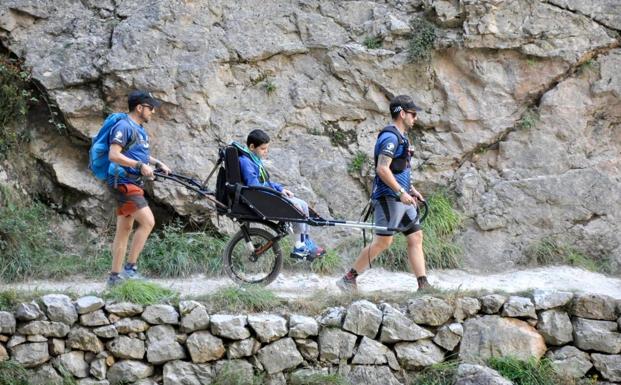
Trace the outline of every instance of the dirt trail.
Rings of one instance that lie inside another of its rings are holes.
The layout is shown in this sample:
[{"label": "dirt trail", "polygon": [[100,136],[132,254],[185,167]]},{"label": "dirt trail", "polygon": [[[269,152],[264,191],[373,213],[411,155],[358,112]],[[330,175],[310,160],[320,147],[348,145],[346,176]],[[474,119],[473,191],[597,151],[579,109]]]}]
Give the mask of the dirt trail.
[{"label": "dirt trail", "polygon": [[[439,289],[454,290],[477,290],[500,291],[511,293],[535,289],[546,289],[604,294],[621,300],[621,278],[608,276],[571,267],[554,266],[523,270],[519,270],[487,275],[471,273],[461,270],[436,270],[429,273],[430,282]],[[318,290],[338,290],[335,283],[339,276],[324,276],[311,273],[290,273],[284,272],[268,287],[280,297],[291,298],[310,296]],[[380,291],[392,292],[413,291],[417,288],[415,277],[407,273],[391,272],[375,268],[366,272],[359,277],[359,290],[369,293]],[[234,284],[226,277],[210,277],[198,276],[193,278],[179,279],[153,279],[152,281],[175,290],[183,296],[194,296],[208,294],[222,287]],[[5,284],[0,285],[3,290],[10,289],[29,291],[37,289],[48,291],[68,291],[82,294],[102,292],[105,288],[104,281],[73,280],[64,282],[50,281],[34,281],[25,283]]]}]

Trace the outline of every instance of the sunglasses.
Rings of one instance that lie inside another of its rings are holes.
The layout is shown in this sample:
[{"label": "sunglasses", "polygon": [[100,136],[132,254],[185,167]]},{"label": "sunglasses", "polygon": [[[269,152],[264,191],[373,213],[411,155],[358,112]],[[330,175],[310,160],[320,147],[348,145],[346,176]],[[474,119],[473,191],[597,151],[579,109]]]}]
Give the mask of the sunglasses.
[{"label": "sunglasses", "polygon": [[417,112],[413,111],[405,110],[403,111],[410,114],[412,114],[413,117],[417,117]]},{"label": "sunglasses", "polygon": [[142,104],[140,105],[147,108],[151,111],[152,111],[156,108],[155,107],[148,104]]}]

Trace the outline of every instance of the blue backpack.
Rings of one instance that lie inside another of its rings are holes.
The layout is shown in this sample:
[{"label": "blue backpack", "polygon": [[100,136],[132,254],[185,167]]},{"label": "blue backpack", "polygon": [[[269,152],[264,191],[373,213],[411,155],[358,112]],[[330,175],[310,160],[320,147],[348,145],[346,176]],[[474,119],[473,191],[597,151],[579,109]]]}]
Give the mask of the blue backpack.
[{"label": "blue backpack", "polygon": [[[109,161],[109,135],[112,128],[122,119],[125,119],[129,116],[125,113],[113,113],[106,118],[101,128],[96,136],[92,138],[92,144],[89,153],[89,168],[95,176],[97,178],[106,181],[111,168],[118,170],[121,167],[114,167],[117,165]],[[123,149],[125,152],[135,141],[133,138]]]}]

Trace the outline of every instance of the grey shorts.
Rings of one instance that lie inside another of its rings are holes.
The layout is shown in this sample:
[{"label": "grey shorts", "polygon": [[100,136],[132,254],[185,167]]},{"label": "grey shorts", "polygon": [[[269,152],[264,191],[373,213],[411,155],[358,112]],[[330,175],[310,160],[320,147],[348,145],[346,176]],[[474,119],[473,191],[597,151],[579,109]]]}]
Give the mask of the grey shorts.
[{"label": "grey shorts", "polygon": [[[420,224],[417,217],[417,210],[416,206],[410,205],[406,205],[392,197],[383,197],[373,201],[374,209],[374,221],[376,226],[393,227],[391,228],[409,226],[414,221],[416,221],[415,225],[403,232],[404,235],[408,235],[421,230]],[[394,235],[395,231],[376,230],[375,234],[383,236],[390,236]]]}]

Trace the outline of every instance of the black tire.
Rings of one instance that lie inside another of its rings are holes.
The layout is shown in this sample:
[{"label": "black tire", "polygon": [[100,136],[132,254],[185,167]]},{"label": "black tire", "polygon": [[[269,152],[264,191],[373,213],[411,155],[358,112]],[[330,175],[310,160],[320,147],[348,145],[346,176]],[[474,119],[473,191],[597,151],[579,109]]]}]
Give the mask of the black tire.
[{"label": "black tire", "polygon": [[[223,260],[224,270],[231,279],[239,284],[251,284],[268,285],[277,277],[280,272],[283,263],[282,252],[278,241],[273,242],[273,244],[253,261],[253,253],[249,251],[245,242],[242,230],[239,230],[229,241],[224,249]],[[274,235],[265,229],[259,228],[249,228],[249,234],[255,250],[260,248],[273,240]]]}]

